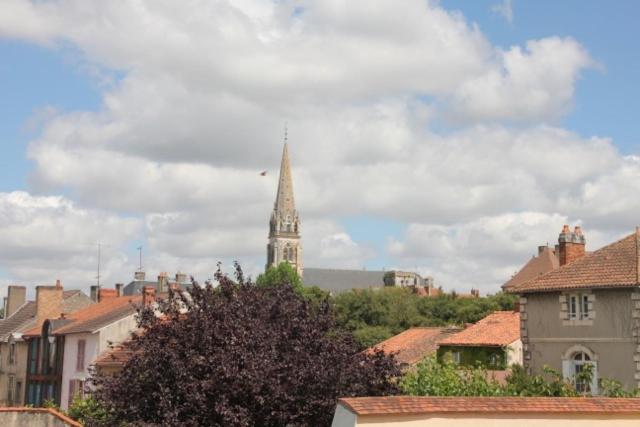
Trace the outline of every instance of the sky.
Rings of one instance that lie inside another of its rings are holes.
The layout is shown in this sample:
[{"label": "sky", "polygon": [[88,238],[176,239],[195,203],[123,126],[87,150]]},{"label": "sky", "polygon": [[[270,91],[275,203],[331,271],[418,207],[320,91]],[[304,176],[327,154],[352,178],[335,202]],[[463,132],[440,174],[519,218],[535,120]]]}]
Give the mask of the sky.
[{"label": "sky", "polygon": [[153,1],[54,0],[50,1],[4,0],[0,8],[0,294],[8,284],[51,284],[60,278],[66,287],[86,289],[96,282],[97,248],[101,244],[101,283],[129,282],[138,264],[138,247],[143,246],[144,267],[149,277],[181,270],[203,280],[211,277],[219,260],[229,267],[235,259],[254,277],[264,268],[269,216],[273,207],[285,122],[288,128],[296,202],[301,219],[305,266],[408,270],[435,277],[435,285],[465,293],[473,287],[492,294],[544,244],[554,244],[563,224],[582,225],[591,251],[630,233],[638,223],[640,178],[637,113],[640,109],[640,58],[634,41],[640,38],[638,2],[530,1],[321,0]]}]

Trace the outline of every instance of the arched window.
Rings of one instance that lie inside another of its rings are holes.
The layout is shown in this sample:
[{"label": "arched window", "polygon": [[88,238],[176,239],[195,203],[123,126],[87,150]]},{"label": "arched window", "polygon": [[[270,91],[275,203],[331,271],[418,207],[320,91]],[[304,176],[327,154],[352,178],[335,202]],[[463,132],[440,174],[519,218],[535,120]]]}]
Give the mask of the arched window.
[{"label": "arched window", "polygon": [[[597,356],[587,348],[582,346],[574,346],[565,352],[563,359],[563,377],[569,380],[574,384],[577,391],[581,393],[589,393],[593,395],[598,395],[598,375]],[[591,372],[591,380],[586,373],[588,365]]]},{"label": "arched window", "polygon": [[581,393],[590,392],[590,385],[583,377],[584,372],[586,371],[585,366],[588,364],[592,366],[589,362],[591,361],[590,356],[583,352],[579,352],[574,355],[573,360],[576,390]]}]

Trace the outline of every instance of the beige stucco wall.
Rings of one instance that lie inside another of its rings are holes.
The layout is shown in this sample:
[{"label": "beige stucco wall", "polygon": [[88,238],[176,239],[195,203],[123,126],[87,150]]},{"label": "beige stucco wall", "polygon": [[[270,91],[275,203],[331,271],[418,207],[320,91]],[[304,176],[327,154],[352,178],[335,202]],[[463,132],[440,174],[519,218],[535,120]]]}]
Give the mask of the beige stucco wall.
[{"label": "beige stucco wall", "polygon": [[[63,367],[61,397],[61,409],[65,410],[68,409],[69,392],[69,384],[70,380],[78,380],[87,381],[90,376],[90,368],[97,358],[110,348],[109,342],[117,344],[129,338],[131,332],[136,328],[135,313],[131,315],[107,325],[95,333],[88,333],[68,334],[65,338],[65,345]],[[77,353],[79,340],[85,340],[85,368],[82,370],[76,370]]]},{"label": "beige stucco wall", "polygon": [[475,427],[481,426],[486,427],[604,427],[627,427],[640,425],[640,415],[633,417],[595,416],[561,416],[525,415],[494,415],[488,416],[475,414],[457,415],[436,415],[431,416],[358,416],[355,424],[351,426],[366,427]]},{"label": "beige stucco wall", "polygon": [[597,356],[599,378],[605,377],[619,380],[628,387],[634,387],[635,364],[633,357],[636,346],[635,339],[632,334],[632,308],[631,289],[619,289],[615,290],[594,290],[595,300],[593,306],[595,317],[591,325],[577,326],[564,325],[560,315],[560,292],[532,294],[526,295],[526,305],[528,349],[531,355],[529,365],[534,372],[539,372],[545,364],[561,372],[563,355],[572,347],[580,345],[585,347]]},{"label": "beige stucco wall", "polygon": [[521,365],[523,364],[523,360],[522,341],[519,339],[512,343],[507,346],[507,353],[506,351],[507,359],[507,366],[511,366],[515,364]]},{"label": "beige stucco wall", "polygon": [[9,343],[4,342],[0,343],[0,356],[2,360],[0,362],[0,406],[7,406],[7,402],[8,392],[7,387],[9,379],[9,375],[15,375],[14,387],[16,382],[20,381],[22,384],[21,396],[14,396],[14,400],[13,405],[19,405],[23,403],[26,384],[26,369],[28,346],[22,341],[16,341],[16,345],[15,364],[11,365],[8,363],[9,359]]}]

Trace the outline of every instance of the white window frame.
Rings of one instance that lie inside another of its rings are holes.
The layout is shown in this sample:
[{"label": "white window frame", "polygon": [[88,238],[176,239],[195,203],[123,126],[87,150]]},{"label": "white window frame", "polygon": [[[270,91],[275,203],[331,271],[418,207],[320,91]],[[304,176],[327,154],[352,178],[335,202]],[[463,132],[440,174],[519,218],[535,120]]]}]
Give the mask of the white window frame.
[{"label": "white window frame", "polygon": [[564,326],[591,326],[595,318],[595,312],[594,308],[595,296],[592,292],[588,291],[580,292],[566,294],[562,294],[560,297],[561,308],[560,313],[560,318]]}]

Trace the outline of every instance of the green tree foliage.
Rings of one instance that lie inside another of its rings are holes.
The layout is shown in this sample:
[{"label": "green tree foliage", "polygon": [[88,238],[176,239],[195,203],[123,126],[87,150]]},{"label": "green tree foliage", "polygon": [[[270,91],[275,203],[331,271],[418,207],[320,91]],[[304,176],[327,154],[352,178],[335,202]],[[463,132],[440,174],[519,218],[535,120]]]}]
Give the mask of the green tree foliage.
[{"label": "green tree foliage", "polygon": [[303,285],[302,281],[296,270],[287,262],[281,262],[277,267],[271,266],[263,273],[258,276],[256,280],[256,285],[260,287],[265,287],[280,286],[286,284],[291,285],[296,292],[311,302],[313,306],[317,307],[321,303],[329,300],[329,293],[316,286],[307,286]]},{"label": "green tree foliage", "polygon": [[282,262],[277,266],[269,266],[266,271],[258,276],[255,283],[260,287],[265,287],[289,284],[296,290],[301,290],[303,286],[300,278],[296,270],[287,262]]},{"label": "green tree foliage", "polygon": [[105,427],[112,426],[112,420],[107,410],[91,395],[83,399],[76,395],[68,409],[67,414],[68,416],[84,425],[96,427]]},{"label": "green tree foliage", "polygon": [[502,293],[491,296],[478,298],[461,298],[453,294],[443,294],[436,297],[420,297],[407,288],[386,287],[381,289],[354,290],[337,295],[333,300],[337,324],[341,327],[352,331],[362,346],[369,346],[375,344],[374,339],[383,340],[414,326],[434,326],[457,325],[476,322],[495,310],[512,310],[516,297]]},{"label": "green tree foliage", "polygon": [[[480,366],[470,367],[462,367],[446,359],[439,363],[435,357],[428,357],[418,364],[415,370],[408,371],[399,383],[403,394],[423,396],[536,396],[559,397],[574,397],[583,395],[590,396],[589,390],[579,394],[573,384],[577,381],[590,385],[593,375],[590,365],[584,365],[583,369],[576,377],[571,380],[564,379],[560,373],[548,367],[543,367],[543,373],[539,375],[528,375],[522,367],[517,365],[511,367],[511,372],[506,380],[506,384],[499,383],[487,375],[487,370]],[[632,397],[640,395],[640,389],[629,391],[625,390],[619,382],[605,378],[600,381],[599,395],[607,397]]]},{"label": "green tree foliage", "polygon": [[422,396],[503,396],[503,387],[495,381],[487,379],[486,371],[479,367],[465,367],[461,368],[452,362],[446,360],[439,364],[435,357],[428,357],[418,364],[415,370],[408,372],[401,381],[400,386],[404,394]]}]

